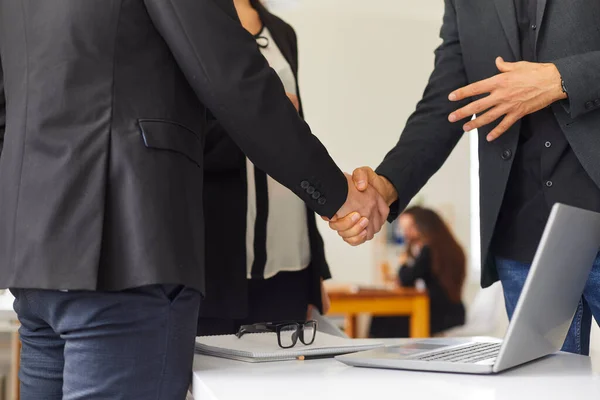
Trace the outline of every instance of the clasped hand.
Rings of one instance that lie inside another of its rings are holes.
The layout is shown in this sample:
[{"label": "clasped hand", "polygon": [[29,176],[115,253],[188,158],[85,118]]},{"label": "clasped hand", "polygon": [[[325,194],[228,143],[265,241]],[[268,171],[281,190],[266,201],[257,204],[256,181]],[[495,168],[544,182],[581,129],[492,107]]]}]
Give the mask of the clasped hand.
[{"label": "clasped hand", "polygon": [[345,242],[353,246],[357,246],[373,238],[381,229],[389,214],[389,206],[397,196],[395,190],[389,181],[379,176],[371,169],[366,167],[355,170],[353,176],[346,174],[349,190],[346,202],[329,223],[330,227],[337,232]]}]

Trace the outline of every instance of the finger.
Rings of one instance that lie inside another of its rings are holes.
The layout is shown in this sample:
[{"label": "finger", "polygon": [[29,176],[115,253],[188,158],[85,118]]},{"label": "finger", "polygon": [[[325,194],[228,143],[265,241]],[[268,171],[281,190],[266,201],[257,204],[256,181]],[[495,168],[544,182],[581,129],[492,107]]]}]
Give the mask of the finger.
[{"label": "finger", "polygon": [[458,101],[481,94],[490,93],[496,85],[496,81],[495,77],[494,77],[479,81],[456,90],[451,93],[448,97],[450,101]]},{"label": "finger", "polygon": [[515,69],[516,65],[515,63],[506,62],[502,57],[497,57],[495,61],[497,69],[501,72],[503,73],[512,71]]},{"label": "finger", "polygon": [[505,61],[502,57],[497,57],[496,60],[496,66],[500,72],[504,73],[509,72],[515,71],[516,70],[522,65],[527,62],[520,61],[516,62],[509,62]]},{"label": "finger", "polygon": [[476,129],[489,124],[497,120],[504,115],[506,115],[510,107],[508,105],[504,104],[495,107],[485,113],[480,115],[475,119],[466,123],[462,128],[467,132]]},{"label": "finger", "polygon": [[358,212],[354,212],[344,217],[336,220],[329,223],[330,228],[337,231],[345,231],[351,228],[359,222],[361,216]]},{"label": "finger", "polygon": [[353,246],[357,246],[366,242],[367,232],[365,229],[360,235],[350,238],[345,238],[344,241],[350,245]]},{"label": "finger", "polygon": [[370,171],[373,171],[368,167],[362,167],[354,170],[352,178],[354,183],[356,187],[359,191],[363,191],[367,189],[369,180]]},{"label": "finger", "polygon": [[487,110],[496,105],[498,101],[494,96],[490,95],[483,98],[479,100],[472,102],[466,106],[450,114],[448,118],[449,122],[454,122],[459,121],[477,114]]},{"label": "finger", "polygon": [[378,210],[383,220],[383,224],[386,221],[389,215],[390,209],[389,207],[381,196],[380,196],[377,204]]},{"label": "finger", "polygon": [[348,238],[353,237],[358,235],[369,226],[369,220],[366,218],[361,218],[359,222],[349,229],[342,231],[338,231],[339,236],[343,238]]},{"label": "finger", "polygon": [[383,199],[380,199],[377,204],[378,211],[375,216],[371,218],[376,229],[375,230],[377,234],[380,231],[385,223],[389,214],[389,208]]},{"label": "finger", "polygon": [[366,241],[368,241],[372,240],[377,232],[376,233],[375,227],[372,223],[367,229],[367,234]]},{"label": "finger", "polygon": [[490,142],[498,138],[509,129],[519,119],[516,115],[508,114],[504,118],[496,128],[495,128],[487,135],[486,140]]}]

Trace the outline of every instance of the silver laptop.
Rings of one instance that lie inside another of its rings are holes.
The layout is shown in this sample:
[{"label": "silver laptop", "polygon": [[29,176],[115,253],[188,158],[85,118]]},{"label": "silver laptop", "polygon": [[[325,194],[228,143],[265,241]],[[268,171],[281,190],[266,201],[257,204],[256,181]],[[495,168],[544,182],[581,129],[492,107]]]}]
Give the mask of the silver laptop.
[{"label": "silver laptop", "polygon": [[600,214],[564,205],[556,204],[553,208],[529,273],[504,340],[489,338],[438,338],[415,340],[406,344],[339,356],[337,360],[349,365],[363,367],[483,374],[497,373],[559,351],[565,339],[592,266],[600,247]]}]

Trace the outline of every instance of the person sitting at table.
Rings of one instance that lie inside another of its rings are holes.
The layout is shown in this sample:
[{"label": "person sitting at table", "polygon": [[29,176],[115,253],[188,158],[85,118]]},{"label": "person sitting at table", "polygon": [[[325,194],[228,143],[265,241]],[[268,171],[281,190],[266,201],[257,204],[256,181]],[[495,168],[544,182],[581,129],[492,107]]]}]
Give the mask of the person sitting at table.
[{"label": "person sitting at table", "polygon": [[[330,307],[322,281],[331,277],[325,257],[323,241],[317,229],[315,214],[293,193],[251,163],[216,120],[211,120],[205,148],[204,205],[206,229],[210,234],[206,236],[206,296],[201,308],[198,329],[198,335],[235,334],[241,325],[286,320],[306,320],[310,308],[315,307],[324,313]],[[235,6],[243,26],[255,37],[258,46],[271,66],[279,76],[290,99],[302,116],[302,105],[298,92],[298,55],[296,34],[291,26],[271,13],[257,0],[234,0]],[[319,192],[313,188],[312,197],[321,201]]]},{"label": "person sitting at table", "polygon": [[[400,217],[399,221],[405,240],[406,246],[399,259],[400,267],[397,278],[392,278],[402,287],[413,287],[419,281],[424,281],[430,298],[430,328],[432,336],[456,326],[463,325],[465,320],[465,311],[461,296],[466,273],[466,261],[464,252],[448,227],[442,219],[435,211],[420,207],[413,207],[407,209]],[[409,337],[409,317],[374,317],[371,323],[370,336],[375,338],[398,337]]]}]

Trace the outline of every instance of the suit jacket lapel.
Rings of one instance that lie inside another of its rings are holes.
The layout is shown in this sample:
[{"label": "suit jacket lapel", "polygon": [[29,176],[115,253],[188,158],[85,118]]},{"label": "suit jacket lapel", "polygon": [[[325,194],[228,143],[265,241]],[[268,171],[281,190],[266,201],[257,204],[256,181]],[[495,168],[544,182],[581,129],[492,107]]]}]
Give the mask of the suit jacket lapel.
[{"label": "suit jacket lapel", "polygon": [[536,23],[537,27],[535,41],[535,47],[537,50],[537,44],[543,21],[543,18],[547,3],[547,0],[537,0],[537,4]]},{"label": "suit jacket lapel", "polygon": [[513,61],[518,61],[521,57],[521,53],[519,35],[519,30],[517,21],[516,10],[514,4],[514,0],[494,0],[504,31],[513,53],[514,59]]}]

